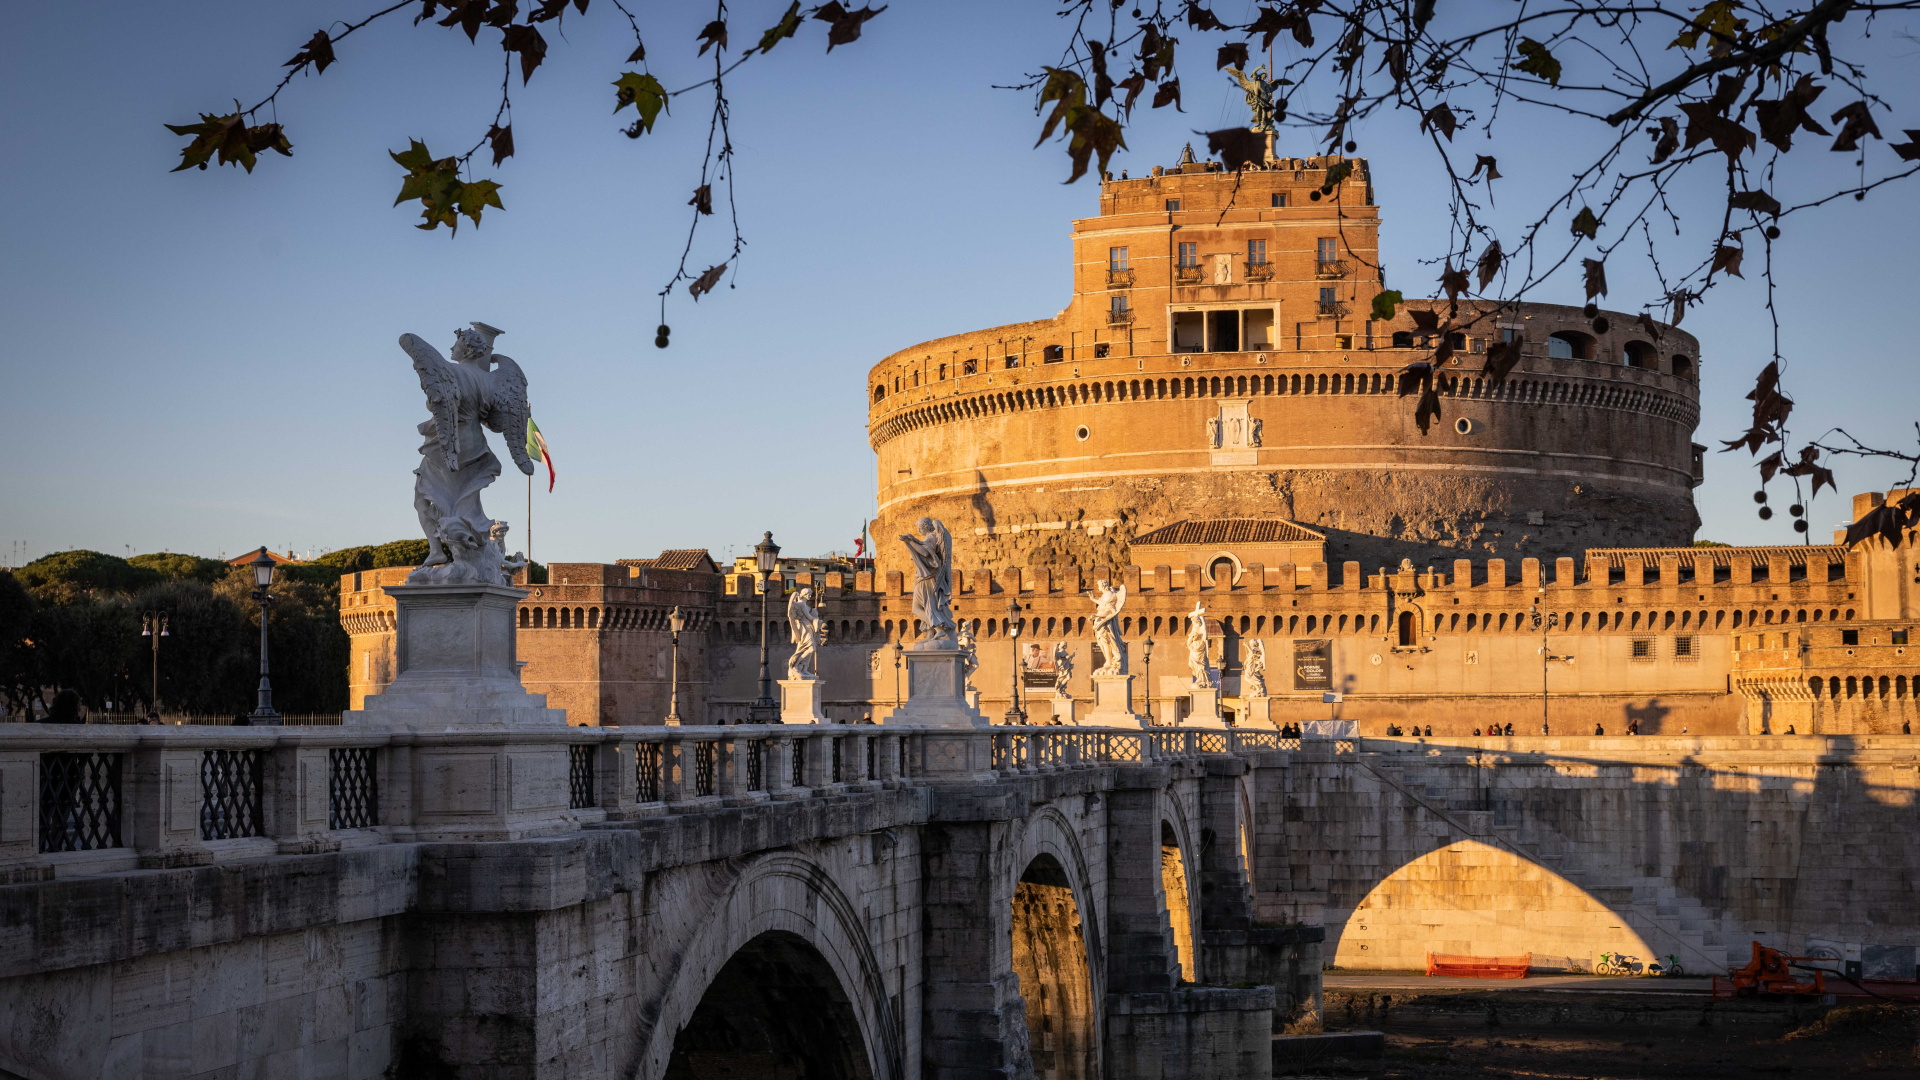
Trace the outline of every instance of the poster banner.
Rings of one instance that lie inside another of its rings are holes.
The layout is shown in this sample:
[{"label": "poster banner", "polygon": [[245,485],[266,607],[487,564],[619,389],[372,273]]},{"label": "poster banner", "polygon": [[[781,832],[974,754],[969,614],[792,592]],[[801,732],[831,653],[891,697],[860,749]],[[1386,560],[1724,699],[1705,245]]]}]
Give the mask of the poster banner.
[{"label": "poster banner", "polygon": [[1330,655],[1330,639],[1295,639],[1293,643],[1294,655],[1294,665],[1293,688],[1297,691],[1332,690]]}]

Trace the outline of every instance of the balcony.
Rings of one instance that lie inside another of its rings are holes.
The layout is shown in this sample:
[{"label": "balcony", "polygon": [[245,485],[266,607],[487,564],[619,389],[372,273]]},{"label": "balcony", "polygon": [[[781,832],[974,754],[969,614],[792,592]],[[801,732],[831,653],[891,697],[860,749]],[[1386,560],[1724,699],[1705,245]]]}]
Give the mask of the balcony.
[{"label": "balcony", "polygon": [[1107,271],[1107,285],[1109,289],[1120,288],[1131,288],[1134,284],[1134,271],[1130,268],[1114,268],[1110,267]]},{"label": "balcony", "polygon": [[1201,283],[1203,276],[1203,268],[1197,264],[1189,265],[1181,264],[1174,267],[1175,280],[1176,284],[1193,285]]},{"label": "balcony", "polygon": [[1107,321],[1108,326],[1130,326],[1134,320],[1134,311],[1128,307],[1123,309],[1109,309]]},{"label": "balcony", "polygon": [[1334,279],[1347,277],[1350,272],[1350,265],[1345,260],[1319,260],[1316,264],[1316,277],[1323,279]]},{"label": "balcony", "polygon": [[1265,262],[1248,262],[1243,264],[1244,280],[1248,282],[1261,282],[1270,281],[1273,276],[1273,265]]},{"label": "balcony", "polygon": [[1349,309],[1346,303],[1338,301],[1320,301],[1317,305],[1318,316],[1338,318],[1345,317],[1348,313]]}]

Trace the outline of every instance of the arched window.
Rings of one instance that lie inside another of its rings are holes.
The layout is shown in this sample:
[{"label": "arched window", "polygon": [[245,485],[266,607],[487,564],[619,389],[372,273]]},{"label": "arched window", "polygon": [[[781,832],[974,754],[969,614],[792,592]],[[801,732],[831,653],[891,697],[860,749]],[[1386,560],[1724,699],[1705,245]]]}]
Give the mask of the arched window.
[{"label": "arched window", "polygon": [[1412,333],[1408,331],[1394,331],[1391,338],[1391,348],[1414,348],[1414,341]]},{"label": "arched window", "polygon": [[1415,645],[1418,628],[1416,616],[1412,610],[1404,610],[1398,614],[1398,642],[1400,647],[1411,647]]},{"label": "arched window", "polygon": [[1591,336],[1577,331],[1559,331],[1549,335],[1547,341],[1549,358],[1590,360],[1593,354],[1594,340]]},{"label": "arched window", "polygon": [[1236,578],[1235,565],[1231,558],[1222,556],[1215,559],[1209,566],[1208,577],[1216,588],[1231,586]]},{"label": "arched window", "polygon": [[1674,354],[1671,359],[1671,369],[1674,376],[1684,379],[1692,380],[1694,376],[1694,364],[1691,358],[1683,354]]},{"label": "arched window", "polygon": [[1650,370],[1659,370],[1659,361],[1657,351],[1653,345],[1644,341],[1635,340],[1626,342],[1623,348],[1621,362],[1625,366]]}]

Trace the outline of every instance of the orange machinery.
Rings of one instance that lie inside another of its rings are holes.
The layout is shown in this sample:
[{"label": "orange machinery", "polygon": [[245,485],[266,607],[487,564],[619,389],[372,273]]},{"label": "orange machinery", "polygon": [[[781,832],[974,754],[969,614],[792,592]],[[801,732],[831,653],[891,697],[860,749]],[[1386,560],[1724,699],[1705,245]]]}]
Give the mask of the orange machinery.
[{"label": "orange machinery", "polygon": [[[1792,957],[1754,941],[1752,945],[1752,960],[1744,967],[1730,972],[1727,977],[1713,976],[1712,993],[1715,998],[1769,995],[1833,995],[1837,997],[1865,997],[1896,1000],[1920,1000],[1920,983],[1885,980],[1861,980],[1848,977],[1815,965],[1833,963],[1832,958]],[[1805,982],[1795,970],[1811,976]]]}]

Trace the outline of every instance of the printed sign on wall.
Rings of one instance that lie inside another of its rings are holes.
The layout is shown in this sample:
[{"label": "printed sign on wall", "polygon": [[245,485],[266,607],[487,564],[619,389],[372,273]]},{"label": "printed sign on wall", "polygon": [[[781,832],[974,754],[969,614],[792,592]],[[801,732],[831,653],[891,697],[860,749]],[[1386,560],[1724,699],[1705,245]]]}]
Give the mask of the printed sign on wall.
[{"label": "printed sign on wall", "polygon": [[1330,639],[1295,639],[1293,643],[1294,653],[1294,690],[1332,690],[1332,681],[1330,659]]}]

